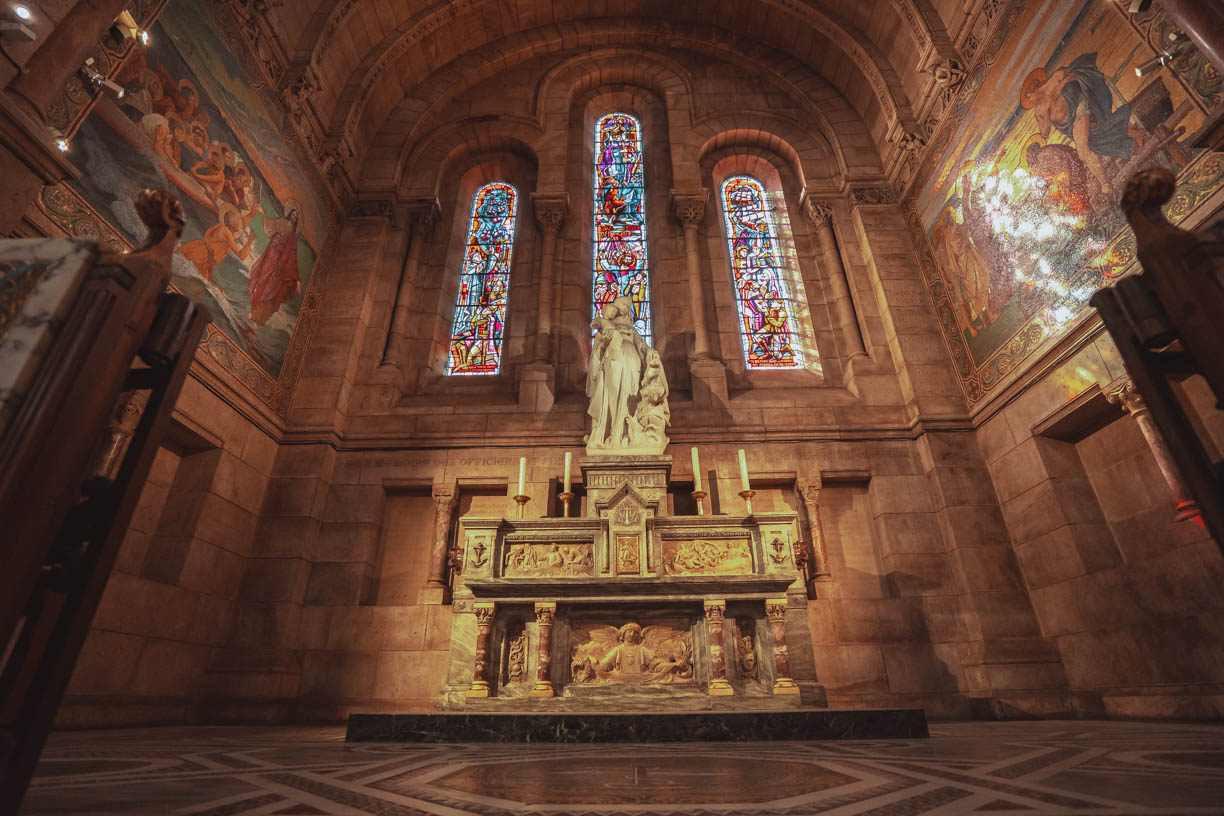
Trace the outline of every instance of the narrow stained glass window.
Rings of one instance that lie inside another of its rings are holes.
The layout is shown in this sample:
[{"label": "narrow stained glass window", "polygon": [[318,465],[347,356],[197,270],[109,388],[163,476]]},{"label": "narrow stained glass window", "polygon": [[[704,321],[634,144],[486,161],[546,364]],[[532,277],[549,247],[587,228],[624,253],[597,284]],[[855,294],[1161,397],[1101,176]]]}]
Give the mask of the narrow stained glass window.
[{"label": "narrow stained glass window", "polygon": [[597,120],[595,131],[593,290],[593,317],[600,314],[604,306],[620,295],[628,298],[632,306],[635,328],[648,344],[652,341],[651,303],[647,260],[644,173],[640,123],[631,114],[611,113]]},{"label": "narrow stained glass window", "polygon": [[795,339],[794,306],[782,269],[777,230],[763,187],[756,179],[746,176],[732,176],[722,183],[721,196],[740,323],[741,340],[748,368],[794,368],[803,366],[802,354]]},{"label": "narrow stained glass window", "polygon": [[500,367],[516,216],[517,192],[513,186],[499,181],[483,186],[475,193],[459,284],[447,366],[447,374],[496,374]]}]

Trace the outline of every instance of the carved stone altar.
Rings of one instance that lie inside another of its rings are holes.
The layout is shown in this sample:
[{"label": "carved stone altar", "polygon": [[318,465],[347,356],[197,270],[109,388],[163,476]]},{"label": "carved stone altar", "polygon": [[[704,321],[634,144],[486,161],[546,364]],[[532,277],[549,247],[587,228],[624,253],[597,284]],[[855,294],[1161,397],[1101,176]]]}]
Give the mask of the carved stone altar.
[{"label": "carved stone altar", "polygon": [[464,517],[460,572],[456,581],[448,683],[443,694],[445,708],[490,711],[655,710],[824,707],[826,694],[818,683],[811,650],[803,575],[794,558],[798,519],[795,513],[682,516],[667,515],[670,456],[633,454],[591,456],[579,462],[586,491],[586,517],[529,519]]}]

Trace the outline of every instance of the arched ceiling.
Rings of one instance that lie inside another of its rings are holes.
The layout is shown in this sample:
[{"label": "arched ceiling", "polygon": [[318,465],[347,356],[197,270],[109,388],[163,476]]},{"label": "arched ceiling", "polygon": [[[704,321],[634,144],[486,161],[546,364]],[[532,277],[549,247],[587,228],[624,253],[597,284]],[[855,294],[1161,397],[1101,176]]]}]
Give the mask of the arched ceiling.
[{"label": "arched ceiling", "polygon": [[[717,55],[819,106],[849,111],[878,147],[898,129],[917,133],[916,103],[931,83],[925,67],[935,60],[958,59],[948,31],[964,22],[965,8],[980,5],[979,0],[541,0],[279,0],[272,0],[266,14],[288,64],[280,83],[285,88],[308,74],[316,87],[310,100],[326,140],[341,140],[364,162],[368,154],[384,161],[387,147],[371,150],[390,119],[399,133],[419,125],[426,110],[440,105],[481,78],[545,52],[637,44],[658,50],[665,46]],[[832,114],[840,124],[848,121],[843,112]]]}]

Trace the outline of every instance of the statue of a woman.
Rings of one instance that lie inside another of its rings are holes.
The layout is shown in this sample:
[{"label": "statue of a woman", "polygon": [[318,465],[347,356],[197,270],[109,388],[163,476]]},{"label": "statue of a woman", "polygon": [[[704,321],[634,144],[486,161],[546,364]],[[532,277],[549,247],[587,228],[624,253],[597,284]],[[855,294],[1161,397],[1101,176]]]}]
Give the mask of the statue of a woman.
[{"label": "statue of a woman", "polygon": [[633,327],[632,305],[628,298],[621,296],[607,304],[591,325],[596,329],[588,375],[586,393],[590,400],[588,412],[592,420],[591,431],[587,441],[587,454],[627,452],[636,446],[640,429],[635,414],[648,352],[652,351]]}]

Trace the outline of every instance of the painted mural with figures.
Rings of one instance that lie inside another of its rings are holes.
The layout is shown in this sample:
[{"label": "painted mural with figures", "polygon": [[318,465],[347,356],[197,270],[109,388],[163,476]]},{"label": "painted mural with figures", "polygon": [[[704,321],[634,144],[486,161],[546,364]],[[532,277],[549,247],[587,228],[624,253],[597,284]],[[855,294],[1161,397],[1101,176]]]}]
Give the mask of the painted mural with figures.
[{"label": "painted mural with figures", "polygon": [[[1167,209],[1171,221],[1181,221],[1220,186],[1224,171],[1220,156],[1193,150],[1189,141],[1220,94],[1220,81],[1189,42],[1157,11],[1134,16],[1113,0],[1078,0],[1071,2],[1026,4],[1001,30],[1006,36],[969,75],[964,93],[935,142],[940,152],[931,172],[915,186],[915,232],[925,236],[924,265],[937,310],[970,402],[975,403],[1074,326],[1085,314],[1095,291],[1134,268],[1134,239],[1117,204],[1127,177],[1146,166],[1166,166],[1180,176],[1178,195]],[[1173,59],[1151,64],[1158,48],[1168,49]]]},{"label": "painted mural with figures", "polygon": [[187,221],[182,242],[173,260],[173,286],[209,310],[216,325],[274,379],[278,377],[326,229],[325,213],[305,175],[200,0],[179,0],[168,5],[153,27],[149,47],[136,49],[115,78],[125,91],[120,99],[105,94],[73,138],[71,159],[84,172],[72,189],[129,241],[138,242],[144,232],[131,201],[146,186],[169,190],[181,201]]}]

